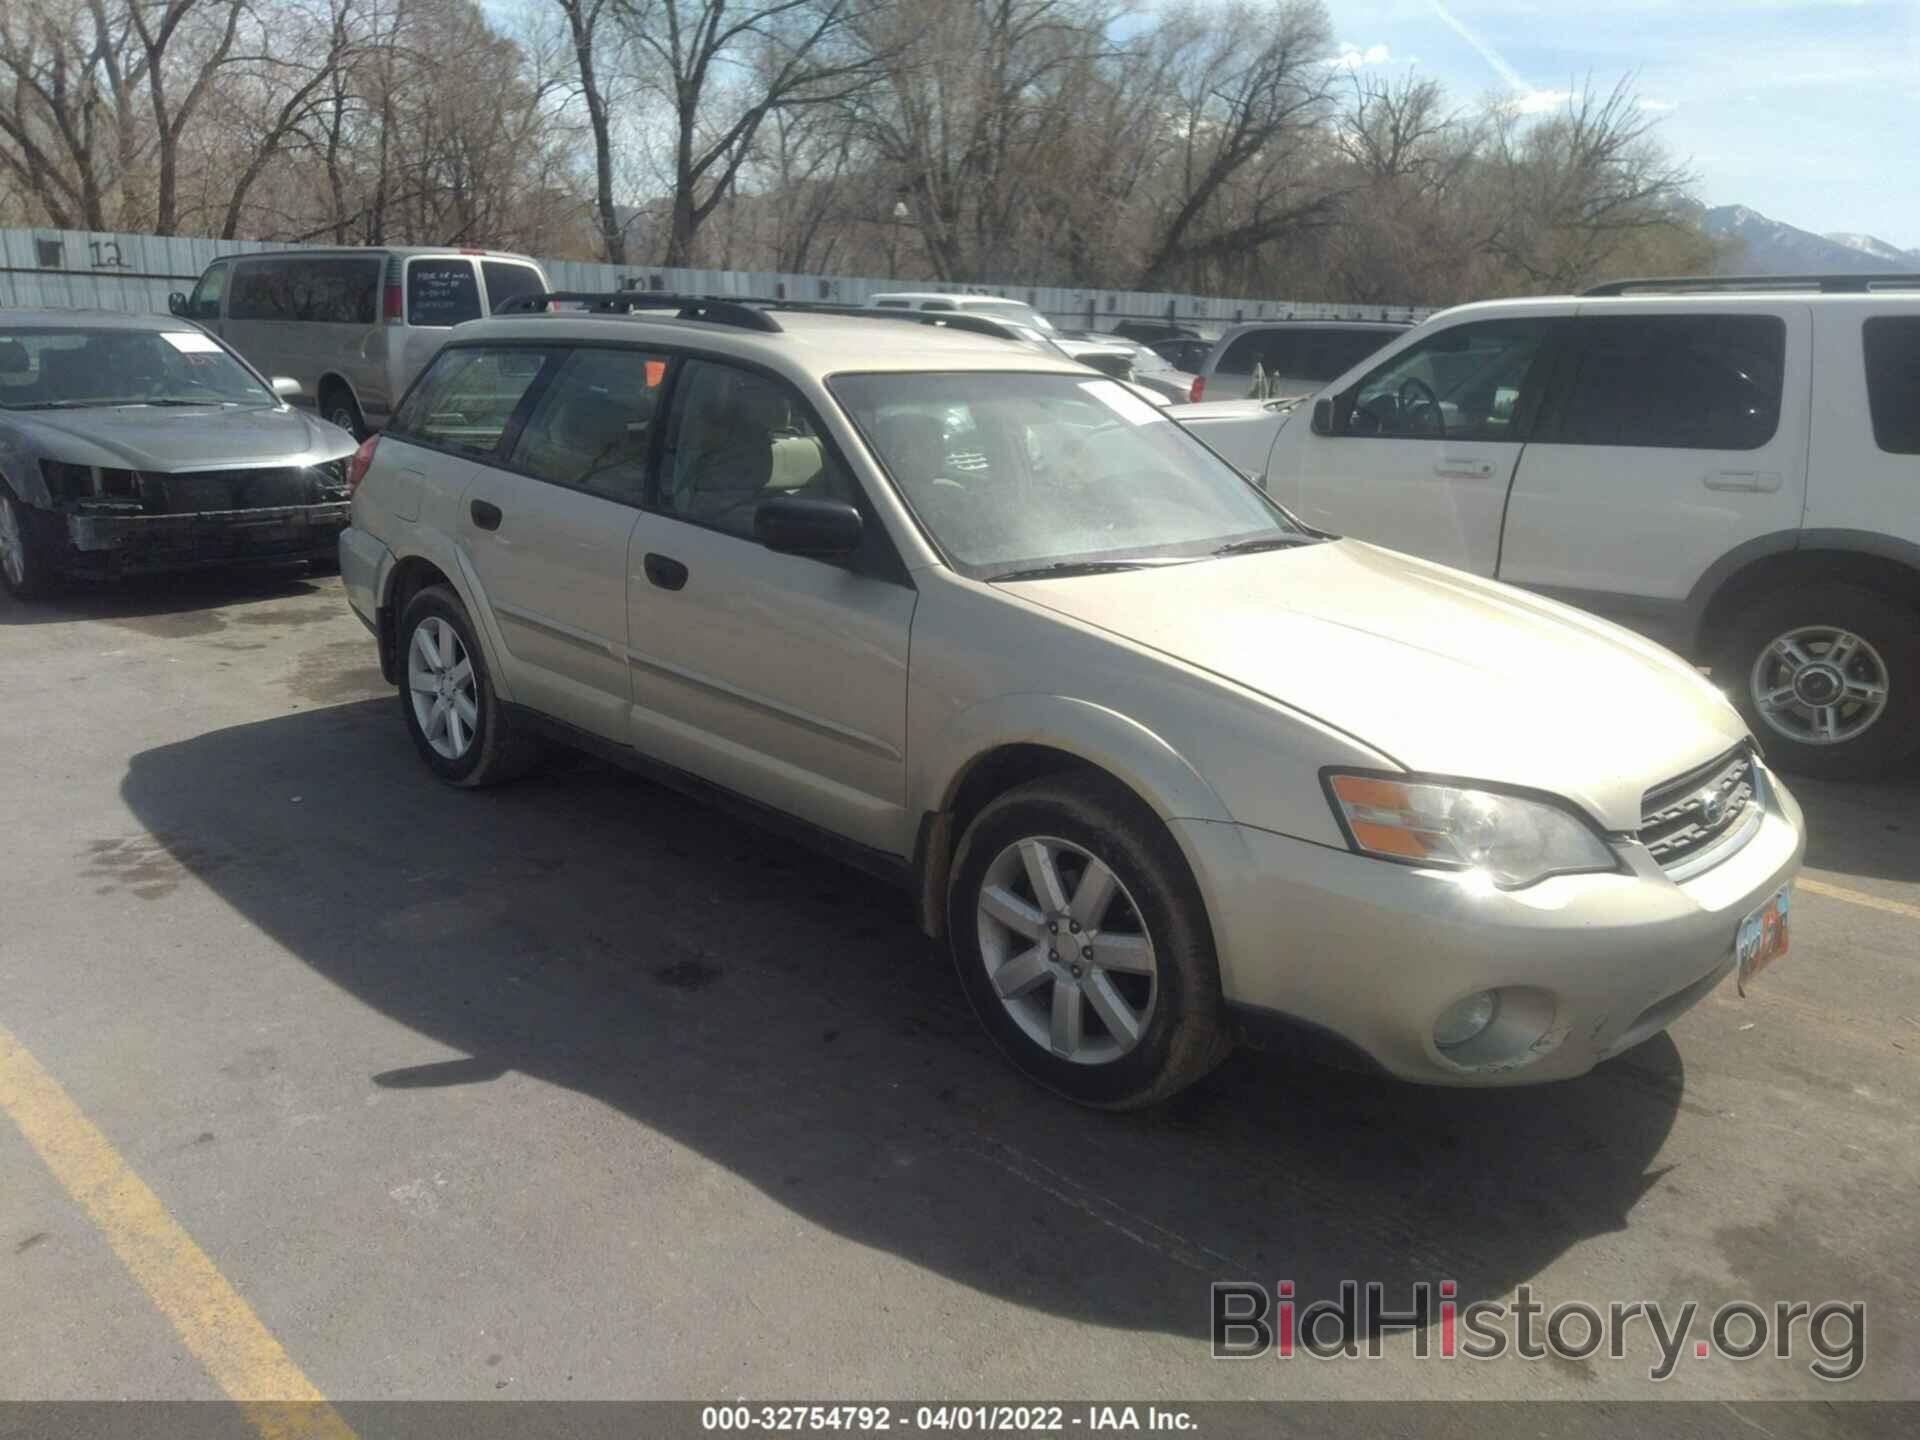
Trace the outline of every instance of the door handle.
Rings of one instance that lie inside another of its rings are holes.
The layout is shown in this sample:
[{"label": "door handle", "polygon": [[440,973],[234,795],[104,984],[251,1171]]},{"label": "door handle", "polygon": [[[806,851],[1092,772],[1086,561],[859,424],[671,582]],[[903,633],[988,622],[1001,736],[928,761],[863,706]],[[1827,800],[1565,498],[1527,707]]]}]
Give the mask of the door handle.
[{"label": "door handle", "polygon": [[1774,493],[1780,490],[1783,478],[1779,472],[1751,470],[1718,470],[1708,472],[1704,478],[1704,484],[1709,490]]},{"label": "door handle", "polygon": [[644,556],[643,569],[648,580],[656,587],[676,592],[684,587],[689,577],[688,568],[683,563],[666,556],[649,552]]},{"label": "door handle", "polygon": [[498,530],[503,518],[503,513],[500,508],[486,501],[475,499],[470,504],[470,514],[474,524],[480,529],[490,531]]},{"label": "door handle", "polygon": [[1488,479],[1494,475],[1494,466],[1492,462],[1462,458],[1443,458],[1434,463],[1433,470],[1436,475],[1447,478]]}]

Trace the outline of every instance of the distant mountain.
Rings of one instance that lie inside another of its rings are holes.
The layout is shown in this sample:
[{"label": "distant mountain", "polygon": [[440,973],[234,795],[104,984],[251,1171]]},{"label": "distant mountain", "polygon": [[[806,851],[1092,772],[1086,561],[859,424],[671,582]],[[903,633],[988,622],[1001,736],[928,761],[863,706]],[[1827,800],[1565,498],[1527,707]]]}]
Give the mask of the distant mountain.
[{"label": "distant mountain", "polygon": [[1823,238],[1887,261],[1906,270],[1920,269],[1920,250],[1902,250],[1874,236],[1842,232],[1828,234]]},{"label": "distant mountain", "polygon": [[1825,236],[1776,221],[1746,207],[1734,205],[1707,209],[1702,219],[1702,228],[1709,234],[1739,241],[1744,251],[1729,262],[1727,269],[1750,274],[1858,274],[1889,273],[1920,268],[1920,257],[1865,236]]}]

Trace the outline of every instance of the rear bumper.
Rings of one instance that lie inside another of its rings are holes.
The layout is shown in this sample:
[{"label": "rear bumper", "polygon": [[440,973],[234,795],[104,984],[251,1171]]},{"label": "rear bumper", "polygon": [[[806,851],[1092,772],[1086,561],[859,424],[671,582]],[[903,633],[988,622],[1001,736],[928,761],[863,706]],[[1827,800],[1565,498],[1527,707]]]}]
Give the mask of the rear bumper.
[{"label": "rear bumper", "polygon": [[348,522],[349,503],[343,501],[311,505],[164,515],[69,514],[65,517],[74,568],[82,573],[125,574],[252,561],[287,561],[331,558],[338,535]]}]

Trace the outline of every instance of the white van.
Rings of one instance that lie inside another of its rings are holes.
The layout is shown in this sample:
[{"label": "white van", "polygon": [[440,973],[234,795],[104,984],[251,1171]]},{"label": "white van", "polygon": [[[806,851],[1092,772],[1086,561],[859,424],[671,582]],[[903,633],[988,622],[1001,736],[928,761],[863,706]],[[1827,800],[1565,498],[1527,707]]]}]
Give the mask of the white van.
[{"label": "white van", "polygon": [[456,324],[488,315],[511,296],[550,289],[539,263],[524,255],[476,249],[334,248],[261,253],[218,259],[210,264],[189,296],[174,293],[169,308],[217,334],[263,373],[294,378],[302,388],[292,399],[361,438],[382,427],[408,385]]},{"label": "white van", "polygon": [[1920,275],[1615,282],[1577,297],[1475,303],[1442,313],[1332,382],[1309,404],[1275,414],[1263,471],[1269,493],[1312,525],[1525,587],[1621,621],[1710,666],[1778,764],[1807,774],[1844,777],[1880,772],[1920,748]]}]

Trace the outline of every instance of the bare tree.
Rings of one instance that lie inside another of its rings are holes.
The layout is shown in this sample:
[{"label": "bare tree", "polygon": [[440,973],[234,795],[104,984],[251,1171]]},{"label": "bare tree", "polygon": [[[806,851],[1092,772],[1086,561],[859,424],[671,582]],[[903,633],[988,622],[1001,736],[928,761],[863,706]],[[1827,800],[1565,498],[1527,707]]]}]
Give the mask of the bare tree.
[{"label": "bare tree", "polygon": [[728,0],[626,0],[628,33],[638,51],[649,57],[670,110],[672,211],[664,262],[671,267],[691,264],[696,234],[714,210],[733,190],[764,122],[778,110],[842,103],[869,82],[874,56],[857,41],[857,26],[872,0],[752,0],[729,7]]}]

